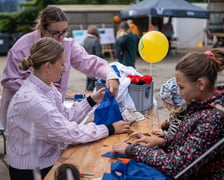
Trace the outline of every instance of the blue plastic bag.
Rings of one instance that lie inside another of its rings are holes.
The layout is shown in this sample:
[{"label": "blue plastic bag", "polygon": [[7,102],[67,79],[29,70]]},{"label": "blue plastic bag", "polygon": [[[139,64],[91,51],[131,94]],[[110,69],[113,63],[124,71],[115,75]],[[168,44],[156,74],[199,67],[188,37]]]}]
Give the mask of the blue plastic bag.
[{"label": "blue plastic bag", "polygon": [[[111,164],[111,174],[109,173],[104,173],[103,180],[170,180],[172,179],[168,177],[163,174],[159,171],[149,166],[142,163],[137,162],[133,159],[126,164],[122,163],[121,161],[117,161],[117,162]],[[116,174],[116,172],[118,172],[122,174],[120,175]]]},{"label": "blue plastic bag", "polygon": [[105,92],[104,98],[103,99],[101,103],[96,109],[94,113],[94,120],[95,124],[99,125],[100,124],[104,124],[108,125],[120,120],[123,120],[119,107],[119,106],[114,96],[111,96],[108,87]]}]

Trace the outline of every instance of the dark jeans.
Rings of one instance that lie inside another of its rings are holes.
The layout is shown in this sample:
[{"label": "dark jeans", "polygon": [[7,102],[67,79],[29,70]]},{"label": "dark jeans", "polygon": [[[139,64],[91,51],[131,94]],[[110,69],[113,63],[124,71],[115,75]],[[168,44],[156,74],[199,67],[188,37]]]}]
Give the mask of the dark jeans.
[{"label": "dark jeans", "polygon": [[[23,170],[14,168],[10,166],[9,165],[9,169],[10,179],[13,180],[34,180],[33,175],[33,170]],[[52,167],[53,166],[46,168],[40,170],[40,171],[42,178],[43,180],[44,178],[50,170]]]},{"label": "dark jeans", "polygon": [[87,80],[86,89],[88,91],[93,91],[95,87],[96,78],[91,76],[87,76]]}]

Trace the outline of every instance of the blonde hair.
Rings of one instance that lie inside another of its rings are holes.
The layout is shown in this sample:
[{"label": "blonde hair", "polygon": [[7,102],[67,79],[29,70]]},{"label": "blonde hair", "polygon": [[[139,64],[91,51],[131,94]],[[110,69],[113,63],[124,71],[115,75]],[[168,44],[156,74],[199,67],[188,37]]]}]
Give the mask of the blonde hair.
[{"label": "blonde hair", "polygon": [[119,26],[116,36],[118,38],[124,35],[127,35],[131,30],[127,22],[126,21],[122,21],[119,25]]},{"label": "blonde hair", "polygon": [[184,111],[185,108],[186,110],[187,104],[176,106],[178,105],[173,105],[168,103],[164,101],[166,103],[166,107],[169,112],[173,117],[173,118],[177,118],[178,117],[180,113]]},{"label": "blonde hair", "polygon": [[30,50],[30,55],[29,57],[25,57],[20,64],[19,67],[22,70],[26,70],[32,67],[36,70],[40,68],[43,63],[49,62],[53,64],[61,57],[63,52],[64,52],[64,47],[58,42],[52,38],[47,37],[43,37],[45,38],[42,38],[35,43]]}]

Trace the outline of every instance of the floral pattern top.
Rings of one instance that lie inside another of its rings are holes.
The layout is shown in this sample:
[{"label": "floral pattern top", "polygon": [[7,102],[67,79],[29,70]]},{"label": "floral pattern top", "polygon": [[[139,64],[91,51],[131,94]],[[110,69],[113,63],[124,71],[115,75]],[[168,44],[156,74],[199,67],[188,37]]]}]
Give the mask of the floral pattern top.
[{"label": "floral pattern top", "polygon": [[[221,115],[214,107],[215,104],[219,104],[224,105],[224,87],[219,87],[218,90],[214,96],[207,100],[202,102],[192,102],[187,108],[187,112],[175,136],[165,136],[165,146],[163,150],[159,150],[148,148],[139,144],[135,144],[130,147],[126,149],[126,153],[138,161],[142,162],[151,166],[169,176],[174,177],[198,158],[216,143],[224,137],[223,117]],[[190,169],[183,175],[181,179],[204,179],[205,177],[211,179],[224,179],[224,146],[223,144],[210,153],[199,162]]]}]

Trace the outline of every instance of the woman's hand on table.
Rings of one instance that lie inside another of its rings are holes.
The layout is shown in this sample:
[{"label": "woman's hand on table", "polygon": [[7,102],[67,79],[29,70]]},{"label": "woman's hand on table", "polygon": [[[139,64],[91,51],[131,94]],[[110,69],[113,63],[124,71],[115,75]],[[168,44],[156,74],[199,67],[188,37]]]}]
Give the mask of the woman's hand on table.
[{"label": "woman's hand on table", "polygon": [[119,85],[119,79],[110,79],[106,81],[106,88],[107,86],[110,90],[110,94],[113,96],[117,97],[118,93]]},{"label": "woman's hand on table", "polygon": [[95,93],[91,96],[94,101],[98,104],[101,103],[102,100],[104,96],[105,92],[105,88],[102,88],[97,91],[95,92],[97,93]]},{"label": "woman's hand on table", "polygon": [[127,147],[129,144],[123,142],[121,143],[117,143],[112,146],[112,153],[116,153],[116,152],[120,153],[125,154],[125,151]]},{"label": "woman's hand on table", "polygon": [[126,122],[122,120],[115,122],[112,124],[115,130],[115,134],[123,133],[128,132],[128,131],[130,128],[130,123],[128,122]]}]

